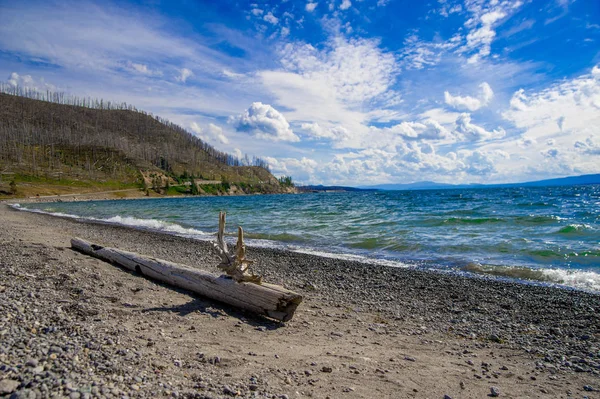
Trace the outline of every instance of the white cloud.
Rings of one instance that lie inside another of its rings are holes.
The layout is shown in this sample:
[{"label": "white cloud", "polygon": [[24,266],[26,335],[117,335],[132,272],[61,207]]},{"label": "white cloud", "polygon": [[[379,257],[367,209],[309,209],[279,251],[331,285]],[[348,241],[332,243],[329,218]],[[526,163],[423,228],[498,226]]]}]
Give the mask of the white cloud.
[{"label": "white cloud", "polygon": [[401,56],[402,60],[402,66],[408,69],[421,69],[435,66],[441,62],[443,53],[455,49],[461,44],[463,38],[460,34],[456,34],[446,41],[437,41],[429,42],[421,40],[415,33],[409,35],[405,38]]},{"label": "white cloud", "polygon": [[318,5],[318,3],[314,2],[308,2],[305,6],[305,10],[308,12],[313,12],[315,10]]},{"label": "white cloud", "polygon": [[44,77],[37,80],[30,75],[20,75],[16,72],[12,72],[7,80],[8,84],[14,87],[18,87],[31,90],[44,92],[48,90],[55,92],[57,91],[57,87],[44,81]]},{"label": "white cloud", "polygon": [[456,109],[461,110],[475,111],[479,109],[488,105],[492,99],[494,95],[493,91],[490,86],[487,82],[484,82],[479,85],[480,91],[480,95],[476,98],[469,96],[453,96],[447,91],[444,92],[445,103],[451,106]]},{"label": "white cloud", "polygon": [[279,19],[272,14],[272,12],[268,12],[263,18],[265,21],[270,23],[274,25],[278,24],[279,20]]},{"label": "white cloud", "polygon": [[420,122],[405,122],[386,128],[381,129],[371,128],[374,132],[378,131],[383,132],[388,132],[394,135],[399,135],[406,139],[433,140],[440,140],[449,136],[450,132],[438,122],[432,119],[428,119]]},{"label": "white cloud", "polygon": [[491,45],[496,36],[496,27],[514,13],[523,3],[519,0],[496,0],[488,2],[481,0],[470,0],[465,4],[468,11],[474,15],[464,24],[470,31],[466,36],[466,44],[458,51],[463,52],[468,52],[472,54],[468,61],[470,63],[475,63],[491,54]]},{"label": "white cloud", "polygon": [[458,118],[456,122],[456,132],[457,132],[465,136],[465,138],[471,141],[479,141],[486,140],[494,138],[501,138],[505,136],[505,131],[501,128],[498,129],[491,132],[486,130],[482,127],[472,123],[470,115],[467,113],[462,113]]},{"label": "white cloud", "polygon": [[259,102],[254,102],[245,112],[237,117],[230,119],[235,124],[236,130],[251,133],[259,138],[272,141],[282,141],[299,142],[299,137],[293,133],[288,122],[285,117],[270,105]]},{"label": "white cloud", "polygon": [[192,71],[190,69],[186,68],[182,68],[180,71],[180,75],[176,77],[176,80],[180,82],[185,83],[188,78],[194,75]]},{"label": "white cloud", "polygon": [[[380,50],[378,41],[362,39],[348,39],[340,36],[330,39],[324,48],[319,49],[304,43],[289,43],[281,48],[281,69],[261,71],[257,74],[276,99],[277,103],[290,110],[286,114],[290,121],[297,123],[317,123],[331,137],[335,127],[342,126],[346,131],[340,131],[332,138],[334,147],[359,147],[370,140],[363,136],[369,133],[368,122],[370,109],[385,110],[399,103],[399,94],[392,89],[398,70],[394,55]],[[321,132],[312,137],[325,138]]]},{"label": "white cloud", "polygon": [[255,16],[259,16],[263,14],[264,12],[264,10],[257,8],[253,8],[251,11],[251,13]]},{"label": "white cloud", "polygon": [[373,40],[359,39],[346,39],[342,37],[334,37],[325,49],[319,50],[308,44],[288,44],[283,48],[281,62],[287,71],[295,73],[316,84],[324,84],[333,89],[340,100],[357,104],[363,101],[372,99],[378,95],[384,94],[391,86],[397,73],[394,56],[378,49],[379,42]]},{"label": "white cloud", "polygon": [[208,142],[216,142],[222,144],[228,144],[229,140],[223,133],[223,129],[215,124],[209,123],[207,127],[203,129],[198,123],[192,122],[190,125],[190,129],[199,137]]},{"label": "white cloud", "polygon": [[600,125],[600,76],[599,69],[596,65],[590,73],[576,78],[553,85],[546,89],[538,92],[527,93],[522,89],[515,92],[510,102],[510,109],[503,113],[503,117],[514,124],[517,128],[522,129],[527,136],[543,141],[548,138],[554,138],[556,142],[564,147],[570,147],[569,142],[576,140],[582,140],[591,135],[597,134],[596,128]]},{"label": "white cloud", "polygon": [[143,74],[149,75],[153,73],[148,69],[147,65],[143,64],[134,63],[130,62],[128,65],[130,68],[142,74]]},{"label": "white cloud", "polygon": [[244,74],[236,73],[228,69],[223,69],[222,74],[226,77],[232,79],[239,79],[244,77],[245,76]]},{"label": "white cloud", "polygon": [[576,150],[589,155],[600,155],[600,143],[596,141],[597,137],[590,136],[583,141],[575,141],[574,147]]},{"label": "white cloud", "polygon": [[[130,60],[135,60],[151,69],[162,69],[171,62],[165,60],[183,59],[194,63],[196,69],[207,71],[219,70],[217,52],[200,41],[175,36],[166,32],[163,27],[169,24],[157,14],[145,14],[133,13],[122,8],[102,3],[80,2],[74,3],[44,2],[32,8],[18,2],[12,4],[4,3],[0,4],[0,13],[3,17],[3,22],[0,26],[0,48],[40,62],[77,70],[87,73],[102,71],[118,71]],[[157,65],[151,65],[143,60],[154,60]]]},{"label": "white cloud", "polygon": [[542,151],[541,152],[542,155],[547,158],[557,158],[558,154],[559,154],[559,150],[555,148],[552,148]]},{"label": "white cloud", "polygon": [[342,10],[346,10],[351,7],[352,4],[350,0],[343,0],[339,7]]}]

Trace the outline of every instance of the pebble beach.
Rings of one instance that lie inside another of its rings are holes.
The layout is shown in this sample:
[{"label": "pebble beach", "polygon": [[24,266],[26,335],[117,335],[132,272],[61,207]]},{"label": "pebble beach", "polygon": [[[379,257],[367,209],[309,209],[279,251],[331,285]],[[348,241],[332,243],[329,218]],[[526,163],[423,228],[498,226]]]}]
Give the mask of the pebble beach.
[{"label": "pebble beach", "polygon": [[75,236],[100,244],[185,264],[217,273],[217,260],[210,243],[164,234],[18,211],[0,203],[0,395],[17,398],[44,397],[191,397],[200,398],[255,397],[263,398],[350,397],[480,398],[490,396],[521,398],[600,397],[600,295],[577,290],[525,284],[408,268],[395,268],[265,248],[248,248],[248,257],[256,260],[255,271],[271,283],[280,284],[305,296],[292,321],[279,323],[152,281],[70,249],[69,239]]}]

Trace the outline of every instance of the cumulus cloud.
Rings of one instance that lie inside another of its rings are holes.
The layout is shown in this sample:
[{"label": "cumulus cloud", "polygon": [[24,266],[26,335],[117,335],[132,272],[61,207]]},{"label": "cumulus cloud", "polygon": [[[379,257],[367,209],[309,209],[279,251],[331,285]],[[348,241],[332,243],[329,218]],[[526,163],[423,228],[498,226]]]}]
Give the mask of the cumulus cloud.
[{"label": "cumulus cloud", "polygon": [[315,179],[320,179],[314,174],[318,167],[318,162],[312,159],[304,157],[299,159],[295,158],[282,158],[266,157],[265,159],[269,165],[274,175],[278,176],[287,175],[292,175],[297,183],[314,183]]},{"label": "cumulus cloud", "polygon": [[[364,110],[376,107],[382,111],[400,102],[399,94],[392,89],[399,69],[393,54],[380,49],[378,40],[362,39],[351,39],[341,36],[335,36],[329,40],[324,47],[318,48],[306,43],[289,43],[283,46],[280,52],[281,69],[262,71],[257,74],[275,97],[278,103],[291,110],[285,114],[292,121],[317,123],[325,132],[312,133],[312,137],[333,138],[335,148],[361,146],[369,129],[367,125],[368,115]],[[334,139],[330,130],[341,125],[348,133],[339,131]]]},{"label": "cumulus cloud", "polygon": [[482,127],[472,123],[470,114],[466,113],[462,113],[456,121],[456,132],[460,133],[467,139],[471,141],[481,141],[490,139],[495,138],[501,138],[505,136],[505,131],[501,128],[490,132],[486,130]]},{"label": "cumulus cloud", "polygon": [[316,139],[321,139],[342,140],[350,138],[350,133],[346,127],[340,126],[334,126],[326,128],[321,126],[317,123],[301,123],[301,129],[309,136]]},{"label": "cumulus cloud", "polygon": [[57,91],[57,86],[45,82],[44,78],[35,79],[30,75],[20,75],[16,72],[12,72],[6,82],[13,87],[17,87],[29,89],[36,91],[44,91],[48,90],[53,91]]},{"label": "cumulus cloud", "polygon": [[182,68],[181,70],[180,68],[180,75],[176,77],[176,80],[180,82],[185,83],[188,78],[194,75],[192,71],[190,69],[186,68]]},{"label": "cumulus cloud", "polygon": [[350,0],[343,0],[339,7],[342,10],[346,10],[351,7],[352,4]]},{"label": "cumulus cloud", "polygon": [[289,124],[285,117],[270,105],[259,102],[254,102],[244,113],[231,119],[238,131],[249,132],[259,138],[272,141],[283,141],[298,142],[300,139],[291,129]]},{"label": "cumulus cloud", "polygon": [[400,135],[406,139],[433,140],[443,139],[449,135],[449,131],[439,123],[431,118],[420,122],[406,121],[388,128],[378,129],[379,130],[389,131],[389,132]]},{"label": "cumulus cloud", "polygon": [[541,151],[541,153],[544,157],[549,158],[555,158],[558,156],[559,152],[559,150],[555,148],[551,148],[544,151]]},{"label": "cumulus cloud", "polygon": [[479,85],[480,93],[477,98],[469,96],[453,96],[447,91],[444,92],[445,103],[458,110],[462,110],[475,111],[488,105],[494,96],[493,90],[487,82],[484,82]]},{"label": "cumulus cloud", "polygon": [[318,3],[314,2],[308,2],[305,6],[305,10],[308,12],[313,12],[315,10],[318,5]]},{"label": "cumulus cloud", "polygon": [[222,128],[214,124],[209,123],[206,128],[202,128],[197,122],[193,122],[190,124],[190,128],[194,134],[208,142],[217,142],[223,144],[228,144],[229,140],[224,134]]},{"label": "cumulus cloud", "polygon": [[505,119],[511,122],[518,128],[523,130],[528,137],[539,139],[544,139],[553,134],[558,143],[570,147],[574,140],[582,141],[587,137],[597,133],[595,129],[600,125],[600,74],[596,65],[590,73],[573,79],[555,84],[542,91],[527,93],[522,89],[515,92],[510,101],[510,109],[502,114]]},{"label": "cumulus cloud", "polygon": [[279,19],[272,14],[272,12],[268,12],[263,18],[263,20],[272,24],[275,25],[279,22]]},{"label": "cumulus cloud", "polygon": [[574,145],[576,150],[585,154],[592,155],[600,155],[600,143],[595,141],[594,137],[590,136],[583,141],[576,141]]}]

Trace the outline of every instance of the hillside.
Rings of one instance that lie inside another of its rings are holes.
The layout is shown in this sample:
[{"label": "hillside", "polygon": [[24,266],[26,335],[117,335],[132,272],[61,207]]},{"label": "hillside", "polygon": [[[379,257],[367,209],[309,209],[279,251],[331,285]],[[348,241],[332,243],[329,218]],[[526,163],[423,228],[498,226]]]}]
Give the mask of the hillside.
[{"label": "hillside", "polygon": [[161,185],[174,185],[186,183],[191,178],[241,184],[245,191],[276,192],[282,191],[279,182],[269,171],[266,163],[258,158],[254,158],[251,166],[242,166],[242,162],[232,155],[219,151],[178,126],[160,118],[149,115],[124,104],[116,105],[95,100],[64,99],[55,95],[47,101],[34,99],[19,95],[0,93],[0,188],[5,194],[9,191],[8,182],[48,185],[74,186],[91,190],[156,185],[157,180]]}]

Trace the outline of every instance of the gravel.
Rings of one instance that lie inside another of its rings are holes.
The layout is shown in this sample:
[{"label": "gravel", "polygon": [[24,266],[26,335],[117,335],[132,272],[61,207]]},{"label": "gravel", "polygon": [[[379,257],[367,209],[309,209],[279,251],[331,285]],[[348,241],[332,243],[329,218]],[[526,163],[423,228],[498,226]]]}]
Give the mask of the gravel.
[{"label": "gravel", "polygon": [[[394,268],[264,248],[248,248],[250,258],[259,260],[254,270],[268,281],[302,293],[306,297],[330,306],[343,306],[385,315],[389,319],[402,324],[405,334],[424,335],[434,332],[460,337],[483,347],[492,344],[525,352],[535,359],[536,372],[552,374],[562,372],[600,375],[600,295],[586,292],[484,279],[421,270]],[[0,394],[15,397],[150,397],[159,396],[213,398],[240,396],[255,397],[284,397],[256,379],[227,385],[205,376],[195,381],[197,389],[191,389],[159,372],[165,366],[145,355],[140,347],[120,339],[120,326],[106,327],[99,321],[103,317],[92,299],[96,284],[102,284],[100,276],[91,273],[84,279],[76,276],[77,264],[57,270],[55,252],[65,248],[51,248],[31,243],[25,244],[0,232]],[[83,239],[177,262],[210,265],[216,271],[216,262],[210,243],[101,224],[93,225],[39,215],[62,229],[67,229]],[[198,362],[206,369],[220,367],[221,358],[198,355]],[[386,324],[369,327],[385,336]],[[189,366],[174,358],[173,365],[184,370]],[[320,371],[332,374],[332,367],[322,366]],[[499,396],[499,390],[492,386],[490,396]],[[404,360],[415,362],[415,357],[405,355]],[[595,391],[591,386],[584,386],[585,391]],[[491,367],[481,367],[485,375]],[[153,341],[147,341],[147,348],[153,347]],[[257,330],[266,332],[268,328],[261,326]],[[342,332],[332,338],[344,336]]]}]

